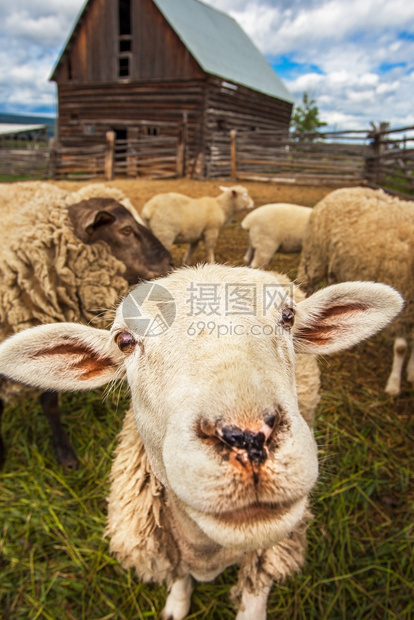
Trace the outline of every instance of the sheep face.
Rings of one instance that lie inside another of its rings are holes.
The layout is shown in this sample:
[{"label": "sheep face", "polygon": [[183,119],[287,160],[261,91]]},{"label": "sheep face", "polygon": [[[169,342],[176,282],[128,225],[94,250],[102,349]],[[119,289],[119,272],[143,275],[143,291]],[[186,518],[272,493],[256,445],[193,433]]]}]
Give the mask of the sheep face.
[{"label": "sheep face", "polygon": [[[183,271],[157,282],[174,298],[176,316],[172,324],[163,335],[141,339],[130,318],[130,297],[140,299],[142,287],[137,287],[118,310],[113,329],[114,336],[126,349],[132,340],[141,343],[125,356],[125,364],[133,401],[136,422],[155,473],[172,495],[178,506],[188,514],[210,538],[225,546],[244,549],[272,544],[286,535],[302,517],[307,496],[317,477],[316,448],[311,429],[299,413],[295,381],[295,356],[291,331],[294,301],[274,277],[261,273],[252,288],[251,272],[247,270],[223,270],[214,266],[209,269]],[[210,293],[215,286],[216,300],[214,320],[203,322],[191,312],[191,295],[195,286]],[[243,310],[246,314],[229,314],[229,295],[236,285],[239,293],[250,296]],[[265,286],[279,294],[280,301],[270,312],[266,311],[261,300]],[[170,304],[160,286],[158,299],[154,288],[154,314],[160,304]]]},{"label": "sheep face", "polygon": [[234,213],[248,209],[252,209],[254,207],[254,203],[253,199],[249,196],[248,191],[245,187],[237,185],[236,186],[230,187],[220,186],[221,191],[222,190],[224,198],[227,200],[228,198],[232,202],[233,208]]},{"label": "sheep face", "polygon": [[[392,287],[370,283],[346,283],[329,287],[295,304],[290,287],[268,272],[215,265],[180,270],[154,283],[141,284],[128,295],[118,309],[111,332],[69,323],[45,325],[20,332],[0,345],[0,372],[13,379],[44,389],[63,391],[93,388],[126,374],[131,391],[135,419],[154,472],[166,488],[169,500],[215,542],[238,551],[269,547],[291,533],[304,514],[308,494],[317,478],[316,446],[310,426],[300,414],[298,403],[297,377],[301,380],[295,353],[328,354],[350,347],[384,327],[402,308],[402,298]],[[210,312],[209,320],[200,321],[200,314]],[[317,375],[310,391],[318,388]],[[237,297],[233,306],[231,290]]]},{"label": "sheep face", "polygon": [[149,279],[167,274],[173,267],[172,257],[157,238],[145,227],[139,224],[125,207],[112,198],[91,198],[70,206],[68,212],[77,236],[85,243],[90,244],[100,242],[105,242],[110,246],[112,254],[122,262],[126,268],[124,275],[129,284],[134,284],[143,279]]}]

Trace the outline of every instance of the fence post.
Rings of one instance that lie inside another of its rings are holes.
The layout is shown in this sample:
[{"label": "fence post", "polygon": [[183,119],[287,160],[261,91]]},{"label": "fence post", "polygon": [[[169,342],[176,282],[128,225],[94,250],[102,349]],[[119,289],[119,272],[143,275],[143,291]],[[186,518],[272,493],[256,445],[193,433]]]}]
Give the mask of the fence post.
[{"label": "fence post", "polygon": [[114,160],[115,138],[115,132],[109,130],[106,134],[106,142],[105,165],[105,176],[106,180],[112,180],[114,177]]},{"label": "fence post", "polygon": [[183,120],[179,137],[179,141],[177,145],[176,166],[176,174],[178,178],[184,177],[186,173],[186,154],[188,135],[188,116],[187,112],[183,112]]},{"label": "fence post", "polygon": [[231,130],[230,133],[230,143],[231,165],[231,178],[235,180],[237,179],[237,159],[236,144],[236,140],[237,130]]},{"label": "fence post", "polygon": [[45,176],[48,178],[57,179],[57,142],[55,138],[51,138],[49,141],[49,164],[48,169]]},{"label": "fence post", "polygon": [[389,123],[385,123],[381,122],[378,127],[373,123],[371,121],[372,130],[367,136],[372,139],[371,146],[372,154],[366,158],[365,171],[365,177],[370,181],[376,185],[380,185],[382,180],[382,175],[381,156],[384,152],[385,148],[385,141],[382,133],[385,132],[389,129]]}]

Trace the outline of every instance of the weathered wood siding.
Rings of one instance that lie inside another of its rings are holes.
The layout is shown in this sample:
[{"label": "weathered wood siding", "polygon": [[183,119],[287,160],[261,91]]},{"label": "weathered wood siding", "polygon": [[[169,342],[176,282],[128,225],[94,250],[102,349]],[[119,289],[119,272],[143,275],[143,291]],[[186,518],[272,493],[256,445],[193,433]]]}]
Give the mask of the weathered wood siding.
[{"label": "weathered wood siding", "polygon": [[98,144],[105,142],[106,131],[126,130],[127,136],[133,138],[140,121],[150,121],[156,129],[158,123],[174,123],[177,127],[176,131],[160,126],[158,135],[175,135],[183,121],[183,114],[187,116],[187,134],[188,156],[190,160],[202,150],[202,119],[205,96],[205,82],[201,80],[186,80],[184,81],[158,81],[100,85],[92,84],[83,86],[70,84],[58,86],[59,115],[58,126],[59,142],[65,147]]},{"label": "weathered wood siding", "polygon": [[249,132],[264,131],[283,132],[287,140],[292,109],[292,104],[269,96],[239,85],[232,85],[219,78],[209,77],[208,86],[204,127],[204,154],[206,165],[205,175],[209,176],[226,176],[230,171],[230,130]]},{"label": "weathered wood siding", "polygon": [[88,84],[135,81],[153,79],[184,79],[205,77],[203,71],[154,4],[149,0],[136,0],[131,3],[131,39],[130,72],[128,77],[120,78],[118,74],[119,36],[118,0],[94,0],[88,7],[78,27],[78,33],[70,49],[66,51],[65,58],[55,76],[58,84],[66,84],[72,82],[78,84]]},{"label": "weathered wood siding", "polygon": [[292,104],[250,89],[241,85],[233,85],[219,78],[210,77],[208,91],[207,114],[207,128],[210,133],[219,129],[226,130],[235,129],[249,131],[260,130],[273,130],[284,129],[288,132],[292,109]]}]

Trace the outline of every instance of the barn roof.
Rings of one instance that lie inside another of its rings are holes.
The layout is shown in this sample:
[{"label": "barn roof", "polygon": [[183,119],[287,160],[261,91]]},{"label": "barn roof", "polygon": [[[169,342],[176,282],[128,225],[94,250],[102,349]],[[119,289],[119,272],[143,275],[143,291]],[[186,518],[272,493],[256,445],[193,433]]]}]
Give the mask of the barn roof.
[{"label": "barn roof", "polygon": [[12,135],[29,132],[42,130],[48,128],[48,125],[44,124],[45,125],[37,124],[27,124],[5,123],[0,123],[0,135]]},{"label": "barn roof", "polygon": [[[288,102],[293,103],[294,99],[267,61],[248,36],[232,17],[198,0],[152,0],[181,40],[205,72]],[[80,24],[93,0],[88,0],[83,8],[51,76],[53,80],[64,53],[78,33]]]},{"label": "barn roof", "polygon": [[249,37],[232,17],[197,0],[152,0],[156,5],[187,48],[206,72],[289,102],[294,103],[292,96],[261,53],[255,46]]}]

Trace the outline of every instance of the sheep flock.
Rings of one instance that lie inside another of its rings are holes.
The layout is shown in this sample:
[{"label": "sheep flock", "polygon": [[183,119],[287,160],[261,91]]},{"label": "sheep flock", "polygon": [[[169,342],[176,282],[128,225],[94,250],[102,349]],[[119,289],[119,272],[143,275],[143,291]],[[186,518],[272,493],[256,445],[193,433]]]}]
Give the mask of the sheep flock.
[{"label": "sheep flock", "polygon": [[[1,397],[6,401],[34,394],[48,395],[87,391],[124,381],[130,401],[112,459],[104,534],[111,554],[124,569],[132,569],[141,583],[167,584],[168,590],[161,614],[163,620],[183,620],[192,610],[192,593],[196,582],[212,582],[229,566],[236,566],[231,593],[237,620],[274,618],[267,602],[274,583],[284,588],[305,564],[308,526],[319,509],[312,500],[318,469],[315,414],[322,395],[318,360],[351,348],[381,331],[395,338],[390,372],[384,392],[397,398],[402,391],[402,368],[413,326],[411,277],[414,204],[368,188],[346,188],[329,192],[312,207],[273,200],[264,205],[248,187],[222,187],[217,197],[192,198],[180,193],[161,192],[140,200],[129,198],[127,192],[96,183],[74,191],[43,183],[19,183],[0,186],[0,212],[6,224],[3,234],[0,350]],[[149,249],[140,261],[143,276],[129,271],[127,229],[132,227],[140,238],[139,253],[148,233]],[[224,235],[229,246],[236,233],[245,245],[237,244],[239,267],[215,263],[223,261],[220,240]],[[286,275],[272,271],[279,254],[296,253],[299,269]],[[204,242],[207,263],[190,267],[200,241]],[[414,353],[407,365],[407,381],[414,382]],[[174,244],[189,244],[181,262]],[[138,603],[133,611],[118,617],[141,617]],[[109,225],[112,231],[102,238],[102,230]],[[382,394],[379,382],[371,394]],[[223,617],[207,611],[205,618]],[[72,216],[80,205],[81,215]]]}]

